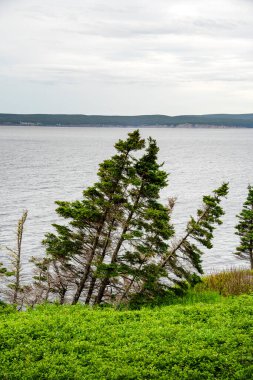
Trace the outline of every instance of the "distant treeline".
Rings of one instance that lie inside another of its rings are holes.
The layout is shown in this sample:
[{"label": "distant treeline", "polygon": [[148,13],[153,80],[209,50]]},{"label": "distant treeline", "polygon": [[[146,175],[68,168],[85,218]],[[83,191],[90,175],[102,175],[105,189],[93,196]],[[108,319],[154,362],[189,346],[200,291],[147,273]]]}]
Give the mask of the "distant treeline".
[{"label": "distant treeline", "polygon": [[2,114],[0,116],[0,125],[22,125],[61,126],[134,126],[163,126],[174,127],[181,126],[198,127],[202,126],[219,127],[236,127],[253,128],[253,114],[224,114],[202,115],[186,115],[178,116],[156,115],[123,116],[84,115],[46,114]]}]

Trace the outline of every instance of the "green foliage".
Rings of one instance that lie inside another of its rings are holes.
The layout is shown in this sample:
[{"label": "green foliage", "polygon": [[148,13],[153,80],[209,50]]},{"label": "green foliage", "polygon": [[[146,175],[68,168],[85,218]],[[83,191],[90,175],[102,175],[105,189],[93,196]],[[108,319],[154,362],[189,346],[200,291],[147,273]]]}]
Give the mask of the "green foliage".
[{"label": "green foliage", "polygon": [[3,316],[7,316],[5,315],[16,312],[16,310],[15,306],[7,304],[4,302],[0,300],[0,313],[1,317]]},{"label": "green foliage", "polygon": [[176,200],[170,198],[168,207],[160,203],[160,191],[167,186],[168,175],[158,162],[159,149],[154,139],[150,138],[144,141],[137,130],[130,133],[125,141],[120,140],[115,144],[116,154],[99,165],[97,182],[83,191],[83,200],[71,202],[57,201],[57,213],[67,221],[62,225],[54,223],[55,233],[48,233],[43,242],[46,248],[47,255],[44,273],[40,272],[44,262],[36,263],[42,279],[47,282],[49,291],[62,303],[72,296],[73,305],[81,300],[87,303],[99,304],[103,302],[122,303],[127,302],[132,298],[141,297],[151,299],[162,294],[165,289],[179,283],[183,287],[185,281],[193,285],[197,278],[196,272],[202,274],[201,261],[202,252],[201,247],[212,248],[213,230],[220,224],[223,211],[220,205],[221,199],[228,194],[228,184],[223,184],[210,195],[203,197],[203,207],[197,211],[197,218],[191,217],[183,238],[171,241],[174,236],[174,229],[170,222],[171,213]]},{"label": "green foliage", "polygon": [[236,298],[217,299],[210,303],[199,303],[169,306],[152,309],[144,309],[137,311],[116,311],[112,309],[97,310],[79,305],[73,306],[41,306],[27,312],[17,312],[3,315],[0,320],[0,367],[1,379],[38,379],[67,380],[71,379],[106,380],[162,379],[167,380],[181,379],[210,380],[239,380],[252,379],[253,371],[253,318],[252,296],[241,296]]},{"label": "green foliage", "polygon": [[52,262],[49,272],[55,274],[64,285],[65,291],[74,294],[72,303],[76,303],[81,296],[85,298],[85,302],[101,303],[102,299],[114,299],[116,294],[123,298],[127,296],[134,286],[145,277],[150,261],[162,257],[168,249],[168,239],[173,235],[174,231],[169,222],[170,216],[166,207],[159,203],[159,191],[166,186],[168,176],[157,162],[158,147],[153,139],[149,138],[142,156],[138,159],[134,153],[145,148],[145,143],[138,130],[128,134],[126,141],[120,140],[115,144],[116,154],[99,165],[98,180],[94,185],[83,191],[83,197],[82,201],[66,202],[56,202],[58,206],[57,213],[69,221],[67,226],[55,224],[56,233],[48,233],[43,243],[46,247],[47,256]]},{"label": "green foliage", "polygon": [[[167,253],[159,264],[161,270],[166,270],[163,273],[158,271],[158,275],[163,274],[162,278],[163,282],[166,276],[168,280],[181,286],[185,286],[185,280],[192,285],[196,284],[199,278],[196,272],[202,275],[201,258],[203,251],[202,246],[208,249],[212,248],[213,233],[216,226],[222,224],[221,217],[224,213],[220,204],[223,197],[225,197],[228,193],[228,184],[224,183],[210,195],[203,197],[203,204],[201,208],[197,210],[197,218],[190,217],[184,236],[178,240],[174,241]],[[148,287],[152,286],[149,281]],[[149,288],[146,289],[150,292]]]},{"label": "green foliage", "polygon": [[197,303],[214,303],[222,299],[220,294],[216,291],[212,291],[209,289],[205,290],[205,288],[197,286],[196,289],[189,289],[188,284],[184,284],[187,286],[184,288],[180,287],[176,287],[166,290],[163,289],[160,293],[156,294],[154,298],[147,299],[140,294],[136,294],[127,305],[121,305],[117,309],[124,310],[138,310],[144,307],[152,308],[164,306],[181,304],[184,305],[191,305]]},{"label": "green foliage", "polygon": [[1,264],[0,262],[0,276],[9,276],[13,275],[13,272],[8,271],[7,268],[4,267],[2,262]]},{"label": "green foliage", "polygon": [[237,215],[239,222],[236,227],[236,233],[240,238],[240,245],[236,249],[235,254],[241,259],[249,261],[252,269],[253,269],[253,186],[248,185],[248,193],[247,198],[243,206],[241,213]]}]

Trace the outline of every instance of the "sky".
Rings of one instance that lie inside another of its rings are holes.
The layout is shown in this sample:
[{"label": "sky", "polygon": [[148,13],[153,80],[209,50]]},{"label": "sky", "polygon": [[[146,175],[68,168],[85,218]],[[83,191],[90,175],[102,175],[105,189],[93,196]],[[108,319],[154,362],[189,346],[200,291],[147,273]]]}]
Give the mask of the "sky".
[{"label": "sky", "polygon": [[159,114],[175,115],[184,114],[229,113],[253,113],[253,0],[70,0],[0,0],[0,113],[73,113],[114,115]]}]

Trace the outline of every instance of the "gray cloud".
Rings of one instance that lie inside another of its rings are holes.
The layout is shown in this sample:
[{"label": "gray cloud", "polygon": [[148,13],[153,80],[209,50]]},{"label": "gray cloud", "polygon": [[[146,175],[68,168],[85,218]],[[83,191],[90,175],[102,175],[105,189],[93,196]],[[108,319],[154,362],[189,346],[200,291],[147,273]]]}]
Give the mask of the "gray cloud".
[{"label": "gray cloud", "polygon": [[[53,112],[66,112],[99,113],[172,113],[250,112],[253,99],[251,88],[253,80],[252,62],[253,58],[253,2],[246,0],[158,0],[154,2],[150,0],[85,0],[53,0],[20,0],[0,1],[0,37],[3,42],[0,46],[0,81],[2,90],[0,96],[1,112],[28,112],[28,108],[36,112],[48,112],[57,106]],[[89,99],[96,92],[96,102]]]}]

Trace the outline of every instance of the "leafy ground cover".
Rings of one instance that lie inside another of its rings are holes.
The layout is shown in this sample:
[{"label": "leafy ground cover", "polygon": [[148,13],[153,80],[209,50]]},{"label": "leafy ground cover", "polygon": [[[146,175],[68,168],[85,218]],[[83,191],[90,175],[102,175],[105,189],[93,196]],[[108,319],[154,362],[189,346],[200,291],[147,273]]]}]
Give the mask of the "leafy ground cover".
[{"label": "leafy ground cover", "polygon": [[182,304],[128,311],[116,311],[112,309],[91,309],[80,305],[70,306],[44,305],[25,312],[12,312],[10,307],[1,309],[0,324],[0,379],[7,379],[114,379],[206,379],[253,379],[253,295],[223,298],[211,296],[209,302],[206,295],[201,303],[201,298],[188,297]]}]

